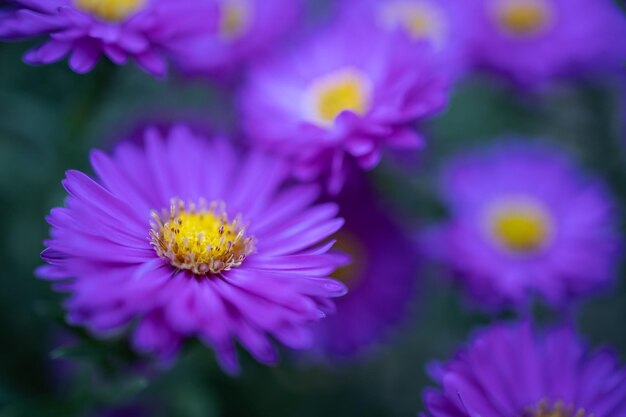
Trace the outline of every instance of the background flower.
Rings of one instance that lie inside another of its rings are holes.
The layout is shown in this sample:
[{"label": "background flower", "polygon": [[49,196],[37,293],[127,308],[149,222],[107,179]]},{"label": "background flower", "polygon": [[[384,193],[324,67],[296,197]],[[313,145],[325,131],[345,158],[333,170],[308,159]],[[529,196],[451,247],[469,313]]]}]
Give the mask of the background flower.
[{"label": "background flower", "polygon": [[263,62],[251,70],[248,83],[242,92],[241,105],[244,129],[255,143],[291,161],[296,178],[310,180],[321,177],[328,178],[330,191],[337,192],[341,187],[348,168],[353,162],[362,169],[370,169],[378,164],[384,148],[419,148],[424,144],[422,136],[413,129],[414,124],[441,111],[447,102],[448,78],[438,70],[430,50],[425,44],[420,49],[403,36],[385,35],[373,29],[357,31],[342,26],[308,40],[285,55],[278,55],[268,62]]},{"label": "background flower", "polygon": [[553,147],[537,144],[527,144],[520,139],[499,144],[488,150],[479,150],[458,157],[449,162],[445,168],[440,190],[450,213],[450,220],[438,231],[434,232],[426,244],[432,244],[436,255],[449,264],[472,295],[488,306],[526,306],[532,295],[538,295],[555,307],[575,297],[585,295],[612,280],[619,255],[620,238],[616,231],[617,227],[612,197],[601,182],[584,174],[567,155]]},{"label": "background flower", "polygon": [[448,72],[454,76],[461,76],[467,64],[469,49],[468,42],[472,33],[474,24],[469,13],[468,3],[445,0],[348,0],[341,2],[340,18],[347,24],[378,29],[385,32],[396,32],[408,37],[411,42],[418,43],[429,43],[433,50],[437,59],[441,61],[441,69]]},{"label": "background flower", "polygon": [[510,325],[497,324],[477,333],[465,348],[461,350],[450,360],[442,365],[434,364],[430,370],[441,389],[426,389],[424,399],[429,414],[434,417],[458,417],[468,415],[479,415],[484,417],[517,416],[541,417],[546,416],[587,416],[608,417],[626,412],[626,395],[623,389],[626,373],[613,352],[606,349],[591,352],[571,327],[566,326],[541,333],[528,323],[524,322]]},{"label": "background flower", "polygon": [[476,0],[471,2],[474,6],[475,36],[472,47],[478,67],[501,75],[522,86],[540,87],[559,79],[590,74],[618,73],[626,58],[626,46],[616,40],[626,36],[626,19],[613,2],[608,0]]},{"label": "background flower", "polygon": [[349,294],[337,301],[337,313],[316,325],[315,351],[335,357],[348,357],[356,355],[387,339],[390,333],[410,316],[411,302],[415,300],[418,263],[419,257],[415,243],[411,242],[401,224],[392,217],[391,208],[380,202],[364,178],[352,174],[350,179],[338,197],[340,213],[347,223],[337,235],[336,246],[351,257],[351,263],[337,270],[332,277],[343,282],[349,289]]},{"label": "background flower", "polygon": [[333,310],[329,298],[344,294],[344,285],[326,278],[341,262],[341,256],[326,253],[331,244],[322,244],[325,238],[337,231],[343,222],[335,217],[337,209],[333,204],[310,206],[317,194],[314,187],[299,187],[278,191],[285,175],[284,166],[257,153],[243,160],[224,141],[209,145],[183,127],[173,128],[167,140],[163,140],[155,130],[147,130],[145,151],[129,144],[120,144],[113,159],[100,152],[92,153],[92,164],[98,176],[98,182],[77,171],[68,171],[64,186],[69,194],[65,208],[55,208],[47,219],[53,228],[42,257],[49,265],[38,269],[41,277],[59,282],[56,288],[71,293],[66,305],[70,322],[87,326],[96,333],[105,334],[139,319],[133,338],[136,348],[167,357],[175,353],[185,337],[196,336],[214,348],[224,370],[235,372],[238,366],[232,339],[238,340],[262,363],[272,363],[277,359],[268,335],[293,348],[303,348],[313,342],[308,325]]},{"label": "background flower", "polygon": [[144,70],[156,76],[163,76],[167,68],[167,61],[187,44],[214,31],[217,23],[217,13],[214,6],[202,0],[179,0],[175,2],[163,0],[10,0],[8,10],[0,15],[0,39],[23,39],[42,36],[50,37],[42,45],[28,52],[23,59],[29,64],[49,64],[69,56],[69,65],[75,72],[82,73],[91,71],[103,54],[116,64],[125,64],[130,58]]},{"label": "background flower", "polygon": [[227,76],[229,71],[237,72],[236,66],[243,64],[258,58],[272,48],[276,48],[279,41],[296,23],[302,8],[302,0],[207,0],[218,9],[218,18],[217,29],[209,36],[198,37],[185,44],[177,61],[179,66],[185,73],[192,74],[216,75]]}]

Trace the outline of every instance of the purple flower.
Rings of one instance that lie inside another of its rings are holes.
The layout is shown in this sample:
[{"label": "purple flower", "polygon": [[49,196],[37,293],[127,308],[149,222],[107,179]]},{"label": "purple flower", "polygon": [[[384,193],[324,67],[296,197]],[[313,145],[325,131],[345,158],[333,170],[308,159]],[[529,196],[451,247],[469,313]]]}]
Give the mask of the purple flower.
[{"label": "purple flower", "polygon": [[523,86],[535,87],[563,77],[578,76],[594,72],[619,71],[626,59],[626,43],[618,41],[626,37],[626,20],[612,0],[473,0],[476,26],[474,45],[476,64],[481,68],[498,73]]},{"label": "purple flower", "polygon": [[599,180],[586,176],[561,150],[543,145],[509,141],[500,144],[488,150],[470,153],[452,160],[445,169],[441,192],[450,213],[450,220],[427,239],[431,251],[454,269],[470,293],[487,306],[496,307],[513,306],[522,307],[530,301],[531,296],[537,294],[554,306],[559,306],[574,297],[581,296],[612,281],[619,255],[620,241],[617,222],[611,196]]},{"label": "purple flower", "polygon": [[294,26],[302,8],[302,0],[207,0],[218,8],[218,23],[217,28],[210,36],[200,37],[186,44],[179,61],[179,66],[184,73],[193,74],[223,75],[226,71],[232,71],[235,66],[243,64],[264,53],[273,46]]},{"label": "purple flower", "polygon": [[0,39],[22,39],[41,36],[50,37],[43,44],[27,53],[24,59],[29,64],[51,64],[69,55],[69,65],[76,73],[85,73],[91,70],[103,54],[117,64],[125,64],[130,58],[144,70],[156,76],[162,76],[166,73],[168,58],[175,58],[187,44],[214,31],[217,21],[217,11],[215,6],[203,0],[11,0],[8,12],[0,14]]},{"label": "purple flower", "polygon": [[466,64],[468,47],[467,42],[473,26],[473,21],[467,15],[467,3],[454,0],[345,0],[341,5],[340,18],[349,24],[362,25],[373,27],[386,32],[398,32],[408,37],[411,42],[419,43],[428,42],[434,50],[436,57],[442,61],[441,69],[447,71],[456,76],[460,75]]},{"label": "purple flower", "polygon": [[166,357],[173,355],[185,338],[195,336],[214,349],[223,368],[232,373],[239,369],[233,341],[238,341],[261,363],[274,363],[276,355],[269,336],[292,348],[305,348],[313,342],[310,325],[334,309],[330,299],[346,293],[344,285],[327,277],[346,260],[340,255],[327,253],[332,244],[323,241],[339,229],[344,221],[336,217],[338,209],[335,204],[311,205],[318,195],[317,188],[308,186],[281,187],[286,174],[285,165],[257,152],[241,159],[224,140],[207,143],[184,127],[174,127],[165,141],[155,129],[146,131],[145,150],[129,143],[120,144],[112,158],[96,150],[90,159],[99,179],[95,180],[80,172],[69,170],[63,184],[69,195],[64,208],[53,209],[47,220],[53,228],[42,257],[49,265],[40,268],[37,275],[57,282],[57,289],[71,293],[66,305],[70,323],[84,325],[97,334],[104,335],[135,322],[134,344],[137,349]]},{"label": "purple flower", "polygon": [[431,373],[439,385],[440,389],[427,389],[423,400],[431,417],[500,417],[506,416],[535,417],[609,417],[626,415],[626,370],[620,366],[616,355],[608,349],[590,351],[570,326],[564,326],[540,333],[528,322],[513,324],[496,324],[476,334],[467,346],[445,364],[432,366]]},{"label": "purple flower", "polygon": [[329,179],[329,189],[335,193],[341,188],[347,168],[354,163],[364,170],[377,166],[384,148],[420,148],[424,141],[414,128],[415,123],[435,114],[445,106],[448,93],[448,80],[436,66],[428,45],[418,46],[408,41],[406,37],[369,30],[357,30],[347,25],[315,36],[288,53],[258,64],[251,72],[247,86],[243,90],[241,100],[244,128],[255,143],[287,159],[292,163],[295,176],[302,180],[312,180],[322,176]]},{"label": "purple flower", "polygon": [[340,213],[346,220],[346,224],[337,235],[337,247],[352,257],[352,263],[336,271],[333,278],[345,283],[350,289],[349,295],[337,300],[337,314],[316,324],[316,348],[317,352],[339,357],[348,357],[361,352],[382,340],[407,317],[410,302],[414,299],[418,257],[415,244],[410,241],[399,226],[393,221],[389,212],[378,201],[362,177],[349,180],[339,197],[338,202],[341,208]]}]

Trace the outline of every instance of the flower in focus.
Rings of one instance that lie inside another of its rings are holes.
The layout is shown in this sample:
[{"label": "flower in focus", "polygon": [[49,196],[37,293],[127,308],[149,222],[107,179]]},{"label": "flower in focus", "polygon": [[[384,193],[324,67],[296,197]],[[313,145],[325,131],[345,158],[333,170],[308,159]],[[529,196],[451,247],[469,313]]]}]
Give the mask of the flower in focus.
[{"label": "flower in focus", "polygon": [[424,401],[429,415],[433,417],[455,417],[470,416],[493,417],[511,416],[528,417],[608,417],[626,415],[626,370],[620,366],[616,355],[606,349],[591,352],[569,325],[539,333],[529,322],[512,324],[496,324],[478,333],[466,347],[445,364],[432,366],[431,373],[441,389],[429,389],[425,392]]},{"label": "flower in focus", "polygon": [[238,341],[261,363],[274,363],[276,355],[269,336],[292,348],[305,348],[313,342],[310,325],[334,309],[330,299],[345,293],[344,285],[327,277],[346,260],[341,255],[327,253],[332,244],[323,242],[339,229],[344,221],[336,217],[338,209],[335,204],[311,205],[318,195],[317,188],[308,186],[281,187],[286,174],[284,165],[257,152],[241,159],[225,141],[208,144],[184,127],[174,127],[165,141],[156,130],[147,130],[144,150],[129,143],[121,144],[112,157],[96,151],[90,160],[99,179],[95,180],[80,172],[69,171],[63,183],[69,195],[64,208],[53,209],[48,220],[53,229],[42,257],[49,265],[39,268],[38,276],[56,281],[58,289],[71,293],[66,305],[69,322],[82,325],[99,334],[105,334],[135,321],[134,344],[137,349],[166,357],[173,355],[186,337],[197,337],[214,349],[223,368],[231,373],[237,371],[238,365],[233,341]]},{"label": "flower in focus", "polygon": [[626,38],[626,20],[612,0],[475,0],[474,4],[476,28],[473,46],[477,66],[505,76],[519,85],[533,87],[540,86],[559,78],[584,75],[590,73],[618,71],[626,59],[626,44],[617,40]]},{"label": "flower in focus", "polygon": [[343,357],[355,355],[385,338],[389,332],[407,317],[410,302],[414,299],[418,257],[415,244],[410,241],[386,210],[381,206],[364,180],[360,178],[350,179],[338,198],[340,213],[346,220],[344,227],[338,232],[336,246],[351,257],[352,262],[334,273],[333,277],[344,283],[350,290],[348,295],[338,300],[336,314],[316,324],[316,351],[334,356]]},{"label": "flower in focus", "polygon": [[494,307],[514,306],[524,307],[532,295],[539,295],[553,306],[558,306],[576,296],[581,296],[611,282],[619,256],[620,239],[612,198],[600,181],[586,176],[563,152],[550,147],[513,141],[503,143],[485,151],[479,151],[458,157],[447,165],[441,187],[441,193],[450,213],[450,220],[425,239],[432,253],[451,266],[472,295],[487,306]]},{"label": "flower in focus", "polygon": [[461,2],[446,0],[351,0],[342,2],[342,8],[340,14],[342,19],[356,25],[364,25],[388,32],[399,32],[408,37],[410,41],[417,43],[428,42],[434,50],[435,54],[442,62],[441,68],[455,75],[459,75],[465,65],[468,48],[467,41],[469,37],[473,22],[466,15],[467,6],[465,2]]},{"label": "flower in focus", "polygon": [[420,148],[424,140],[415,130],[414,124],[440,111],[446,105],[448,92],[448,77],[437,69],[431,52],[427,45],[418,46],[402,37],[370,30],[364,31],[342,26],[313,38],[288,53],[261,63],[252,69],[247,86],[243,90],[240,101],[244,127],[251,139],[257,144],[289,160],[292,164],[295,176],[302,180],[311,180],[321,177],[328,179],[329,189],[336,193],[342,187],[348,167],[355,163],[362,169],[370,169],[378,164],[384,147],[397,148]]},{"label": "flower in focus", "polygon": [[0,39],[8,40],[47,36],[47,40],[40,46],[27,53],[24,58],[27,63],[40,65],[53,63],[69,55],[69,65],[76,73],[86,73],[92,69],[103,54],[116,64],[125,64],[130,58],[144,70],[156,76],[163,76],[166,72],[168,59],[173,59],[185,45],[214,31],[217,24],[217,11],[213,4],[200,0],[10,0],[8,11],[0,15]]},{"label": "flower in focus", "polygon": [[302,5],[300,0],[208,0],[218,9],[218,18],[217,29],[211,33],[211,36],[199,37],[185,44],[178,61],[178,65],[183,72],[190,74],[201,74],[210,75],[221,74],[232,70],[234,66],[247,62],[265,52],[276,44],[295,24]]}]

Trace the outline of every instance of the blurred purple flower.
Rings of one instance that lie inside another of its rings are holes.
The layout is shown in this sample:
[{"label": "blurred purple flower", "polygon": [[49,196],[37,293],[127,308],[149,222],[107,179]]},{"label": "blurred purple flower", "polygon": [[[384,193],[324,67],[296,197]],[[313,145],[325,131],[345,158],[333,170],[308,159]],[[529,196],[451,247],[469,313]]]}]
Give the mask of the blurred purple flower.
[{"label": "blurred purple flower", "polygon": [[316,352],[339,357],[347,357],[357,354],[383,339],[408,316],[409,305],[414,298],[418,261],[417,246],[409,240],[400,227],[392,220],[392,216],[380,203],[364,179],[356,177],[350,179],[338,198],[340,213],[346,220],[346,224],[337,235],[337,247],[352,257],[352,263],[336,271],[333,277],[345,283],[350,290],[349,294],[337,301],[337,313],[331,317],[316,324]]},{"label": "blurred purple flower", "polygon": [[436,364],[431,366],[431,373],[441,388],[425,390],[424,400],[429,417],[464,417],[468,416],[495,417],[509,416],[532,417],[609,417],[626,415],[626,370],[620,366],[617,356],[607,348],[591,352],[572,327],[564,326],[540,333],[528,322],[512,324],[496,324],[476,334],[466,348],[457,353],[454,358],[442,365]]},{"label": "blurred purple flower", "polygon": [[184,50],[178,60],[178,65],[184,73],[196,75],[223,75],[227,72],[232,72],[235,66],[245,63],[265,53],[269,49],[276,46],[277,42],[294,26],[302,8],[302,0],[207,0],[218,9],[218,21],[217,30],[213,32],[211,36],[200,37],[185,44]]},{"label": "blurred purple flower", "polygon": [[292,163],[295,176],[301,180],[328,179],[331,192],[339,192],[348,168],[354,161],[361,169],[371,169],[379,163],[383,148],[421,148],[424,139],[415,131],[414,124],[441,111],[448,101],[448,78],[437,67],[431,51],[427,45],[416,46],[405,37],[373,30],[356,30],[350,26],[342,26],[313,37],[290,52],[260,63],[252,69],[247,86],[243,90],[240,102],[245,130],[255,143],[287,159]]},{"label": "blurred purple flower", "polygon": [[471,294],[487,306],[499,308],[507,306],[524,307],[535,293],[557,308],[574,297],[584,295],[612,281],[619,256],[621,244],[613,199],[603,184],[597,179],[588,177],[560,150],[543,145],[509,141],[497,145],[490,149],[467,154],[454,159],[447,165],[440,190],[450,212],[450,221],[435,230],[425,240],[431,254],[449,264],[459,275],[462,282]]},{"label": "blurred purple flower", "polygon": [[23,39],[41,36],[50,37],[43,44],[27,53],[24,59],[29,64],[51,64],[69,55],[69,65],[76,73],[86,73],[92,69],[103,54],[117,64],[125,64],[130,58],[144,70],[156,76],[163,76],[166,72],[168,59],[174,59],[190,43],[215,31],[217,24],[217,8],[205,0],[9,0],[9,10],[0,15],[0,39]]},{"label": "blurred purple flower", "polygon": [[465,68],[468,57],[468,42],[473,26],[473,21],[467,15],[468,3],[455,0],[347,0],[341,2],[340,19],[348,24],[367,26],[379,30],[387,32],[397,32],[408,37],[411,42],[418,43],[426,42],[430,44],[436,56],[441,62],[441,69],[459,77]]},{"label": "blurred purple flower", "polygon": [[475,10],[472,19],[477,23],[473,48],[478,67],[497,73],[524,87],[540,87],[555,79],[601,72],[616,72],[623,68],[626,57],[626,42],[619,41],[626,38],[626,20],[612,0],[471,0]]},{"label": "blurred purple flower", "polygon": [[138,350],[151,352],[166,358],[175,354],[184,338],[196,336],[214,349],[223,368],[229,372],[237,372],[238,366],[233,340],[237,340],[260,362],[273,363],[277,357],[268,335],[294,349],[309,347],[313,340],[309,325],[325,316],[334,307],[329,299],[346,293],[344,285],[327,277],[346,260],[341,255],[328,253],[331,243],[321,243],[344,223],[336,217],[338,209],[335,204],[311,205],[318,195],[317,187],[300,186],[279,190],[286,174],[285,166],[262,154],[254,153],[245,158],[237,157],[232,146],[223,141],[208,143],[181,126],[172,129],[165,141],[155,129],[146,131],[145,150],[129,143],[120,144],[113,158],[97,151],[92,154],[91,162],[98,176],[97,181],[78,171],[69,171],[63,183],[69,194],[65,208],[54,208],[47,219],[53,228],[42,257],[49,264],[38,269],[39,276],[56,282],[56,288],[71,294],[66,306],[70,323],[84,325],[96,333],[104,335],[138,320],[134,334],[134,345]]}]

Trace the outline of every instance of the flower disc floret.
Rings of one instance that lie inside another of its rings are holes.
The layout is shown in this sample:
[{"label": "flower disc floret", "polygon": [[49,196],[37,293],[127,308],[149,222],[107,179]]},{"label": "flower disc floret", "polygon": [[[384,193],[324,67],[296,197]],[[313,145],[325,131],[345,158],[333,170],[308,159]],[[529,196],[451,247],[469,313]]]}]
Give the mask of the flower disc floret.
[{"label": "flower disc floret", "polygon": [[150,233],[151,243],[160,257],[169,259],[171,265],[179,269],[189,270],[197,275],[204,275],[208,273],[217,274],[241,265],[245,258],[254,251],[254,238],[246,236],[246,228],[242,223],[241,216],[237,216],[233,221],[229,221],[224,202],[214,202],[207,204],[205,200],[200,200],[199,204],[190,203],[187,208],[184,202],[179,199],[173,199],[169,211],[165,210],[159,215],[157,211],[152,212],[153,221]]},{"label": "flower disc floret", "polygon": [[250,25],[253,13],[253,4],[248,0],[224,0],[220,5],[219,30],[220,36],[225,40],[234,40],[242,36],[244,36]]},{"label": "flower disc floret", "polygon": [[543,401],[536,407],[531,407],[524,413],[522,417],[592,417],[592,414],[588,414],[585,409],[578,409],[571,405],[564,405],[564,403],[560,401],[553,405],[552,405],[547,401]]},{"label": "flower disc floret", "polygon": [[551,21],[553,12],[549,1],[545,0],[504,0],[495,5],[494,18],[504,31],[514,36],[531,36],[539,34],[549,26]]},{"label": "flower disc floret", "polygon": [[549,241],[552,230],[552,220],[548,211],[543,207],[541,203],[532,198],[528,198],[517,196],[512,196],[493,203],[491,208],[486,209],[488,226],[493,237],[505,250],[515,253],[533,253],[545,246]]},{"label": "flower disc floret", "polygon": [[321,76],[311,82],[304,97],[304,104],[310,116],[310,120],[323,126],[331,126],[342,112],[351,112],[357,115],[364,115],[369,109],[371,105],[371,81],[367,75],[355,68],[343,68]]},{"label": "flower disc floret", "polygon": [[75,0],[75,6],[79,9],[93,14],[107,21],[112,21],[114,22],[123,20],[142,9],[146,2],[146,0]]},{"label": "flower disc floret", "polygon": [[448,29],[445,15],[441,7],[437,7],[437,3],[422,2],[407,0],[400,0],[398,1],[383,1],[378,3],[378,19],[383,26],[389,29],[401,28],[412,38],[416,40],[422,40],[427,39],[438,45],[444,41],[445,33]]}]

